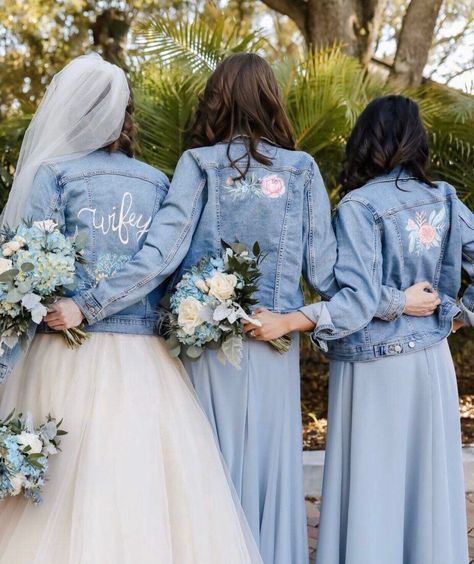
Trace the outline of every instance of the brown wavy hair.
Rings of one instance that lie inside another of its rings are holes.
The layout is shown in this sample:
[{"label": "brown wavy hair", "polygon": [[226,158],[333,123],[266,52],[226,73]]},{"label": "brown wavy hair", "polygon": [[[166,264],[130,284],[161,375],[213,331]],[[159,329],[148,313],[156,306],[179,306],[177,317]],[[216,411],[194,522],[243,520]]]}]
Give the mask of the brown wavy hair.
[{"label": "brown wavy hair", "polygon": [[418,105],[413,99],[399,95],[389,95],[373,99],[360,115],[348,139],[344,164],[340,178],[343,194],[362,186],[375,177],[386,174],[398,167],[420,181],[432,187],[435,186],[428,177],[429,156],[428,137],[422,122]]},{"label": "brown wavy hair", "polygon": [[[283,106],[279,87],[275,76],[269,64],[261,57],[253,53],[238,53],[228,57],[220,63],[208,80],[204,92],[200,97],[195,119],[191,129],[191,144],[192,148],[213,145],[220,142],[228,142],[227,155],[232,167],[237,170],[241,179],[248,172],[251,158],[265,165],[271,165],[272,160],[258,150],[258,144],[262,139],[280,147],[291,150],[296,149],[292,128]],[[235,160],[230,157],[230,149],[235,136],[243,141],[246,148],[245,154]],[[244,171],[239,168],[238,162],[246,156],[247,162]]]},{"label": "brown wavy hair", "polygon": [[130,97],[125,112],[124,120],[119,138],[114,141],[104,148],[110,153],[117,151],[121,151],[131,158],[134,157],[138,129],[134,118],[135,106],[132,90],[130,88]]}]

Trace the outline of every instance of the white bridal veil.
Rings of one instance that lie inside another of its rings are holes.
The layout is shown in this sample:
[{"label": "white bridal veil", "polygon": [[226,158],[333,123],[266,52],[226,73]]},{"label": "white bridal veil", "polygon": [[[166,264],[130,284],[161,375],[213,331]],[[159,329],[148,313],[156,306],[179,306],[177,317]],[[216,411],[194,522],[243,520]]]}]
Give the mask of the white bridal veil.
[{"label": "white bridal veil", "polygon": [[25,205],[30,195],[34,178],[39,166],[44,163],[81,157],[109,144],[119,138],[130,93],[125,73],[120,68],[103,60],[97,53],[77,57],[53,78],[27,130],[22,144],[15,177],[9,198],[1,217],[1,224],[15,227],[23,217]]}]

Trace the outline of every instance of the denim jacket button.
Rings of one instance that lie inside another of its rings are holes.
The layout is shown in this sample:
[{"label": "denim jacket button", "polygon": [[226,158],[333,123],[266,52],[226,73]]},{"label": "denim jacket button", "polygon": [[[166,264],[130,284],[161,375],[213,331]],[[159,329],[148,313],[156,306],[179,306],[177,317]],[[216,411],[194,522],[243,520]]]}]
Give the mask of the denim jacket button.
[{"label": "denim jacket button", "polygon": [[401,353],[402,351],[402,346],[398,344],[394,347],[395,352],[397,353]]},{"label": "denim jacket button", "polygon": [[408,345],[410,348],[414,348],[415,347],[415,343],[414,341],[410,341],[408,344]]}]

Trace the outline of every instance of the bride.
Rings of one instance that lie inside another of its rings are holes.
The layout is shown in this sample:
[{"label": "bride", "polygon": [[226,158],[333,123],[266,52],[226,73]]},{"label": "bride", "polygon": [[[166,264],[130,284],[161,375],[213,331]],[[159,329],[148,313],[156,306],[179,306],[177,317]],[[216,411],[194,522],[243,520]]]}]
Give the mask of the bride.
[{"label": "bride", "polygon": [[[68,350],[60,336],[40,326],[26,355],[19,359],[0,393],[0,417],[14,408],[42,420],[48,413],[63,420],[68,433],[62,443],[63,451],[50,462],[50,478],[45,487],[43,505],[34,506],[22,497],[12,497],[0,503],[0,564],[149,564],[247,564],[262,563],[241,513],[233,498],[210,427],[197,402],[180,362],[170,357],[160,339],[152,335],[162,291],[160,287],[144,300],[94,326],[90,339],[80,349]],[[79,286],[85,288],[110,275],[138,251],[166,193],[169,182],[161,172],[133,158],[134,125],[132,100],[124,72],[93,54],[77,58],[55,76],[24,138],[15,182],[3,216],[3,225],[15,226],[22,218],[53,219],[68,236],[83,231],[88,237],[85,266],[78,267]],[[4,376],[11,370],[17,350],[0,357]],[[48,323],[54,327],[54,311],[49,314]]]}]

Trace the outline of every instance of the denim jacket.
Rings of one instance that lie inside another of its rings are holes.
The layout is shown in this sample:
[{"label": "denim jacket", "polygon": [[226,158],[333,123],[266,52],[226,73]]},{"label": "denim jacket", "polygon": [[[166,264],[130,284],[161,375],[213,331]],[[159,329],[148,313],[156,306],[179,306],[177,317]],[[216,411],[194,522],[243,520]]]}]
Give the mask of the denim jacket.
[{"label": "denim jacket", "polygon": [[[470,284],[458,305],[462,267],[474,282],[474,215],[458,198],[454,188],[445,182],[438,182],[434,188],[411,178],[408,174],[396,168],[392,173],[372,180],[363,187],[350,192],[338,206],[335,223],[338,246],[338,256],[335,272],[341,290],[327,303],[306,306],[300,310],[317,323],[312,337],[324,346],[324,341],[329,340],[329,356],[335,360],[366,361],[389,355],[409,353],[431,346],[446,337],[451,331],[453,318],[461,312],[467,324],[474,325],[474,283]],[[439,293],[442,303],[434,314],[428,317],[407,316],[400,309],[396,318],[389,322],[375,318],[383,285],[388,285],[403,290],[417,282],[428,280]]]},{"label": "denim jacket", "polygon": [[[169,192],[151,227],[141,251],[115,275],[74,297],[89,323],[93,324],[133,303],[174,274],[173,280],[178,282],[182,273],[205,255],[221,252],[221,241],[233,242],[237,240],[251,247],[256,240],[267,255],[261,266],[262,274],[257,297],[259,304],[278,312],[294,311],[304,304],[300,281],[302,274],[313,290],[328,298],[337,291],[333,270],[336,257],[336,242],[332,225],[329,199],[316,163],[304,152],[286,150],[267,143],[261,143],[259,149],[273,160],[269,167],[252,159],[246,177],[239,180],[237,171],[231,167],[227,154],[228,144],[220,144],[186,151],[178,163]],[[387,319],[396,316],[404,295],[394,288],[384,287],[377,314]],[[237,139],[230,147],[232,158],[242,157],[244,151],[242,141]],[[244,168],[246,160],[239,163]]]},{"label": "denim jacket", "polygon": [[[24,218],[33,220],[54,219],[66,235],[73,235],[78,232],[87,234],[88,242],[84,252],[86,264],[77,266],[77,290],[82,291],[92,288],[126,264],[142,246],[153,220],[168,190],[169,182],[164,174],[148,165],[120,152],[109,153],[103,149],[83,157],[63,162],[45,164],[40,167],[35,177],[29,203]],[[128,303],[126,308],[89,328],[90,331],[148,334],[153,334],[157,319],[159,302],[162,296],[162,289],[157,290]],[[20,352],[18,346],[0,356],[0,382],[8,375]],[[47,332],[48,327],[41,325],[38,331]]]}]

